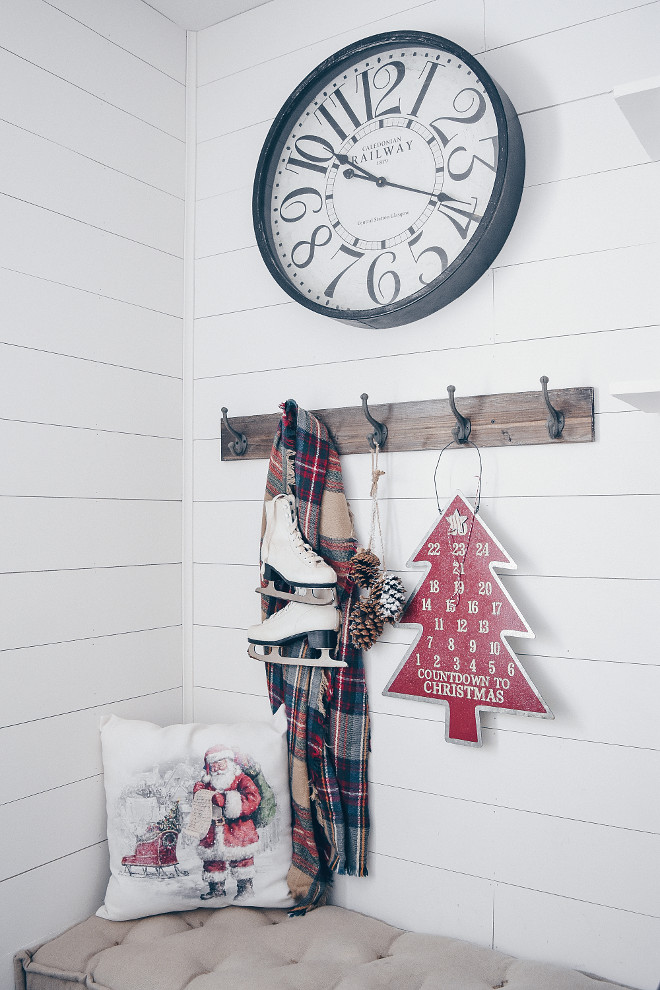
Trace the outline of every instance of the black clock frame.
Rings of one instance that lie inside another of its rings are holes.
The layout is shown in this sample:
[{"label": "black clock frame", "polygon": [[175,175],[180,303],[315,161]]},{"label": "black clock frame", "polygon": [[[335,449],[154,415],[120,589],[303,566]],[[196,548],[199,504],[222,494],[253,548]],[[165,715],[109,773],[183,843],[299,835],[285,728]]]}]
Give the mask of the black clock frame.
[{"label": "black clock frame", "polygon": [[[252,206],[253,222],[258,248],[271,275],[284,291],[297,302],[316,313],[353,325],[371,328],[387,328],[407,325],[439,310],[460,296],[486,272],[504,245],[516,217],[522,193],[525,171],[525,150],[522,132],[517,114],[509,99],[475,58],[457,44],[437,35],[415,31],[393,31],[372,36],[350,45],[331,56],[312,70],[290,95],[276,116],[264,142],[257,164],[253,188]],[[369,310],[346,310],[330,309],[310,300],[292,284],[282,271],[274,246],[272,231],[268,221],[275,168],[271,163],[278,159],[293,120],[323,86],[341,72],[346,63],[352,64],[373,49],[394,48],[403,45],[440,48],[459,59],[472,70],[488,94],[495,114],[498,134],[498,157],[495,180],[487,208],[475,232],[463,250],[438,277],[409,297]]]}]

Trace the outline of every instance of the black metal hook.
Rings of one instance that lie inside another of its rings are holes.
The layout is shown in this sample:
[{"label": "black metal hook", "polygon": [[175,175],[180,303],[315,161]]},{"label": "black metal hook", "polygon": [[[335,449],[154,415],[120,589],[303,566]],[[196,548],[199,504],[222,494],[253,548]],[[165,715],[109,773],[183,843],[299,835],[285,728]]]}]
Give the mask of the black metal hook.
[{"label": "black metal hook", "polygon": [[457,421],[457,426],[451,431],[456,443],[463,444],[468,442],[471,430],[471,423],[470,419],[461,415],[457,410],[454,399],[455,386],[449,385],[447,389],[450,407]]},{"label": "black metal hook", "polygon": [[556,410],[550,402],[547,387],[549,379],[545,375],[540,378],[543,391],[543,395],[549,414],[547,422],[548,431],[551,439],[557,439],[561,438],[565,423],[565,417],[563,412]]},{"label": "black metal hook", "polygon": [[222,407],[222,420],[228,431],[232,434],[235,439],[228,444],[230,450],[237,456],[242,456],[246,453],[248,445],[247,437],[233,428],[229,422],[227,417],[228,407]]},{"label": "black metal hook", "polygon": [[374,428],[374,432],[367,437],[370,447],[375,450],[377,446],[382,449],[387,440],[388,434],[388,430],[386,425],[378,422],[370,414],[367,403],[368,397],[368,393],[362,393],[361,397],[362,403],[362,409],[365,416],[370,423]]}]

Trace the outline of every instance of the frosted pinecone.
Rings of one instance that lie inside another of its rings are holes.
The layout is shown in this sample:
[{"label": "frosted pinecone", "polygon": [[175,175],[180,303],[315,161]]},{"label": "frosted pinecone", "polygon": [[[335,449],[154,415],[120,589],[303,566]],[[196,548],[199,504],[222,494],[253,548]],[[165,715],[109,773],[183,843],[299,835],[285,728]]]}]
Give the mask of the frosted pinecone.
[{"label": "frosted pinecone", "polygon": [[393,623],[400,619],[405,605],[406,597],[405,588],[400,578],[393,574],[387,572],[373,585],[372,594],[378,596],[379,609],[385,621]]}]

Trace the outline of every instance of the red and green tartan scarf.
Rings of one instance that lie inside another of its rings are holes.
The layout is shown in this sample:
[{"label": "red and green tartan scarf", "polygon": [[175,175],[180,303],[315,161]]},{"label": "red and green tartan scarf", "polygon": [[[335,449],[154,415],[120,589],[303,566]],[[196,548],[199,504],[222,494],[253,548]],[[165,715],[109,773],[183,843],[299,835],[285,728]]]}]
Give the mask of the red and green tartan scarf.
[{"label": "red and green tartan scarf", "polygon": [[[361,651],[352,645],[348,632],[348,613],[359,592],[349,574],[349,564],[357,548],[343,486],[339,456],[322,422],[290,400],[282,405],[283,413],[273,444],[266,486],[266,500],[287,490],[287,472],[294,485],[300,530],[313,549],[336,571],[342,621],[336,656],[347,662],[347,668],[325,668],[266,663],[271,710],[275,711],[284,703],[288,720],[289,764],[292,802],[293,852],[288,881],[297,906],[293,913],[302,913],[321,902],[334,872],[366,877],[369,822],[367,794],[367,769],[370,733],[366,686]],[[262,601],[264,617],[286,604],[282,600],[264,597]],[[307,648],[306,639],[290,644],[289,655],[296,656]]]}]

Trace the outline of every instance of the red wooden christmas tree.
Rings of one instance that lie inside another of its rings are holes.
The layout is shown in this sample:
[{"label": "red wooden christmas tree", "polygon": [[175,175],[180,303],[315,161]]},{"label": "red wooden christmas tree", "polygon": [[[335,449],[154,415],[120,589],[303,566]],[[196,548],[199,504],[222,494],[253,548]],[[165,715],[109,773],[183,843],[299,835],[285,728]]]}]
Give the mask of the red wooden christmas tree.
[{"label": "red wooden christmas tree", "polygon": [[505,638],[511,636],[533,638],[532,632],[499,580],[494,568],[515,569],[516,565],[461,494],[457,493],[406,566],[424,568],[424,575],[409,599],[399,625],[414,625],[418,630],[417,636],[382,694],[446,704],[445,736],[447,741],[481,746],[480,712],[488,710],[553,718]]}]

